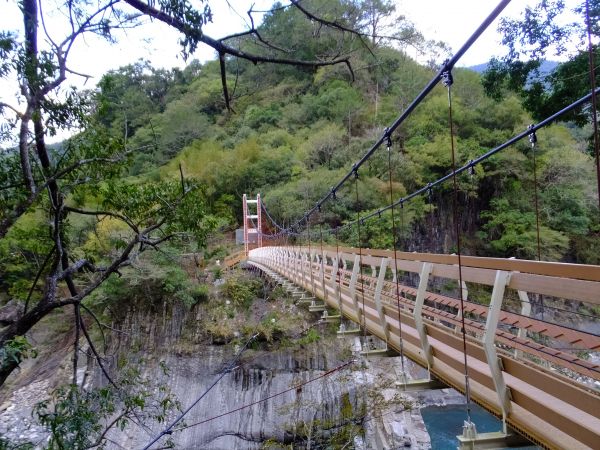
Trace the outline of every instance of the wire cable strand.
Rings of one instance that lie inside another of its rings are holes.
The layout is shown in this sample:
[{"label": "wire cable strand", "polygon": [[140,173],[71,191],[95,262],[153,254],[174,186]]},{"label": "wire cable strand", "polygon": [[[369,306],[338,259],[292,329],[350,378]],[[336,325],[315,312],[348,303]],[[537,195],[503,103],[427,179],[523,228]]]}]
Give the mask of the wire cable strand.
[{"label": "wire cable strand", "polygon": [[213,416],[198,422],[181,427],[173,431],[180,431],[204,424],[209,422],[243,410],[264,402],[292,391],[295,391],[309,384],[332,375],[332,374],[341,370],[356,362],[356,360],[350,360],[318,376],[301,383],[299,383],[289,388],[271,395],[250,403],[218,415]]},{"label": "wire cable strand", "polygon": [[[391,208],[392,234],[394,261],[395,289],[398,316],[399,334],[399,342],[402,374],[404,381],[406,373],[405,371],[404,348],[402,326],[402,318],[400,300],[401,293],[400,289],[400,285],[398,277],[397,242],[397,233],[394,207]],[[389,184],[390,202],[393,203],[393,198],[394,194],[393,189],[392,175],[391,152],[392,142],[389,133],[386,144],[388,155],[388,178]]]},{"label": "wire cable strand", "polygon": [[359,268],[361,287],[362,308],[361,313],[359,320],[362,319],[363,335],[363,345],[367,344],[366,343],[367,333],[366,321],[365,306],[365,296],[364,279],[362,261],[362,251],[361,230],[360,207],[359,200],[358,177],[358,173],[356,170],[355,175],[355,193],[356,197],[357,217],[356,223],[357,227],[358,240],[359,258]]},{"label": "wire cable strand", "polygon": [[[531,144],[532,154],[534,185],[534,202],[536,221],[537,256],[537,260],[541,262],[541,250],[540,227],[539,195],[537,168],[537,159],[536,155],[537,141],[537,134],[533,131],[529,136],[529,140]],[[542,293],[537,295],[541,308],[542,319],[544,319],[544,301]]]},{"label": "wire cable strand", "polygon": [[215,387],[220,381],[226,375],[236,366],[243,352],[247,349],[250,344],[258,335],[258,332],[252,336],[238,352],[230,363],[204,392],[185,410],[151,441],[142,450],[148,450],[159,440],[164,436],[172,433],[175,426],[178,423]]},{"label": "wire cable strand", "polygon": [[444,83],[447,87],[448,95],[448,116],[451,147],[451,154],[453,181],[453,217],[458,260],[459,284],[458,290],[460,298],[461,312],[461,321],[463,348],[465,388],[467,415],[467,420],[471,423],[471,401],[468,362],[465,322],[465,311],[464,304],[462,267],[461,252],[461,238],[458,208],[458,183],[456,171],[456,156],[454,140],[454,135],[452,111],[452,75],[448,71]]}]

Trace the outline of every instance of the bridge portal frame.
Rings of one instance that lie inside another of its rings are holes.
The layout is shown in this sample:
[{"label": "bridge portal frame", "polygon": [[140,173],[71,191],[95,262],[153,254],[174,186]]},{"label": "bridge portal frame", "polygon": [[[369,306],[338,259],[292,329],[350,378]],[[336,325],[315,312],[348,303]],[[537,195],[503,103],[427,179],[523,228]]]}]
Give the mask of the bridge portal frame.
[{"label": "bridge portal frame", "polygon": [[[250,248],[250,237],[251,235],[255,236],[256,247],[262,247],[262,239],[263,235],[262,228],[262,219],[261,215],[262,209],[260,194],[257,194],[256,199],[249,200],[247,194],[243,194],[243,226],[244,230],[243,234],[245,255],[248,256]],[[249,205],[255,205],[255,214],[251,213]],[[252,221],[256,219],[256,224]]]}]

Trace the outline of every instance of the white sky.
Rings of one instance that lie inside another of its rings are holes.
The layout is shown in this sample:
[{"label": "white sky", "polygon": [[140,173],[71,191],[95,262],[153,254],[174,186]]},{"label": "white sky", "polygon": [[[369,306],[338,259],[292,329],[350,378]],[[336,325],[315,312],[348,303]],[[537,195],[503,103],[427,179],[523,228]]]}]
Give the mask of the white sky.
[{"label": "white sky", "polygon": [[[110,45],[99,39],[87,37],[85,41],[80,40],[70,57],[73,70],[92,75],[97,79],[107,71],[130,63],[142,58],[149,59],[154,66],[170,68],[176,66],[181,67],[185,65],[179,54],[178,33],[161,23],[156,23],[122,33],[119,37],[117,45]],[[497,4],[499,0],[397,0],[397,11],[414,22],[427,38],[446,41],[455,52]],[[225,0],[210,0],[210,4],[214,14],[214,23],[205,26],[205,33],[213,37],[219,37],[244,28],[242,18],[231,10]],[[464,56],[459,65],[468,66],[485,62],[499,50],[499,40],[495,22],[487,31],[480,41]],[[12,29],[20,32],[22,28],[21,18],[15,0],[0,0],[0,30]],[[245,19],[245,13],[252,4],[256,4],[255,9],[266,8],[273,2],[262,0],[230,0],[229,2]],[[505,9],[505,15],[517,15],[528,2],[521,0],[515,0]],[[193,57],[202,60],[212,59],[215,53],[207,46],[200,46]],[[46,7],[45,13],[50,16],[46,24],[51,29],[57,17]],[[51,6],[53,2],[43,1]]]},{"label": "white sky", "polygon": [[[92,88],[104,72],[136,61],[141,58],[148,59],[154,67],[185,67],[180,55],[179,34],[165,24],[158,22],[120,33],[117,44],[111,45],[100,39],[89,36],[78,41],[69,58],[71,70],[93,76],[92,80],[87,82],[86,88]],[[395,0],[397,4],[397,12],[406,15],[428,39],[442,40],[448,43],[453,51],[457,51],[500,0]],[[255,3],[255,9],[268,9],[273,0],[209,0],[214,16],[214,23],[205,26],[205,33],[216,38],[244,29],[245,12]],[[503,50],[499,44],[496,20],[461,60],[458,66],[470,66],[488,61],[491,56],[502,54]],[[0,30],[22,31],[22,19],[15,0],[0,0]],[[62,36],[60,26],[64,26],[64,21],[58,20],[61,13],[51,10],[52,5],[61,4],[60,0],[43,0],[46,24],[51,34]],[[16,93],[15,83],[10,84],[5,80],[0,80],[0,100],[12,104]],[[517,16],[532,0],[513,0],[504,11],[503,16]],[[192,57],[203,61],[214,58],[215,54],[211,48],[201,45]],[[83,79],[71,75],[66,84],[72,84],[83,87]],[[571,4],[577,0],[566,0]],[[229,5],[235,8],[236,14]]]}]

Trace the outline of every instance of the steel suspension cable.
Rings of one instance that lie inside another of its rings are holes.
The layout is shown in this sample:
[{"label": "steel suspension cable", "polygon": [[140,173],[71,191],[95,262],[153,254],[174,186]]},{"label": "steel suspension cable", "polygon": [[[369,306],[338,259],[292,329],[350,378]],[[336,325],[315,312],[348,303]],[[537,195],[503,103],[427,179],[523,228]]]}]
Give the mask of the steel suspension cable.
[{"label": "steel suspension cable", "polygon": [[596,88],[595,66],[594,59],[594,50],[592,42],[592,28],[591,24],[589,0],[586,0],[585,4],[586,12],[586,22],[588,42],[589,62],[589,72],[592,97],[592,115],[594,138],[594,149],[596,162],[597,182],[598,191],[599,213],[600,213],[600,142],[598,127],[597,107]]},{"label": "steel suspension cable", "polygon": [[[423,194],[427,193],[433,188],[442,184],[447,181],[452,179],[454,175],[458,175],[469,170],[500,152],[529,136],[532,131],[536,131],[554,122],[560,117],[573,110],[590,101],[593,93],[589,93],[543,120],[522,132],[514,136],[498,146],[490,150],[478,157],[470,161],[466,164],[428,184],[397,200],[393,203],[381,208],[378,211],[368,214],[361,219],[365,220],[371,218]],[[349,222],[339,227],[340,229],[354,225],[354,222]],[[600,93],[600,88],[596,88],[595,93]]]},{"label": "steel suspension cable", "polygon": [[[404,358],[404,351],[402,325],[402,318],[400,300],[401,293],[400,290],[400,285],[398,277],[397,243],[397,232],[395,218],[395,211],[393,207],[391,209],[392,234],[394,261],[394,269],[397,307],[399,330],[399,341],[401,364],[402,375],[404,382],[406,379],[405,365]],[[388,176],[390,196],[390,203],[393,203],[394,199],[392,176],[391,153],[392,142],[391,137],[388,132],[386,144],[388,155]]]},{"label": "steel suspension cable", "polygon": [[453,219],[454,223],[457,252],[459,277],[459,285],[458,290],[460,298],[462,336],[463,346],[465,389],[467,413],[467,420],[471,423],[471,399],[469,379],[467,348],[466,338],[464,297],[463,292],[462,262],[461,257],[461,238],[458,208],[458,183],[456,169],[456,153],[455,149],[452,110],[452,91],[451,87],[453,83],[452,73],[450,71],[443,73],[442,80],[443,84],[447,87],[448,97],[448,116],[450,136],[453,188]]},{"label": "steel suspension cable", "polygon": [[[461,58],[508,5],[511,0],[501,0],[498,4],[454,55],[444,63],[437,73],[407,107],[402,113],[388,128],[389,133],[393,133],[413,112],[423,101],[438,84],[443,73],[452,69]],[[303,215],[311,214],[317,210],[320,206],[330,198],[334,198],[335,194],[352,176],[365,162],[369,160],[374,153],[385,141],[385,135],[378,139],[355,165],[320,201]],[[302,222],[301,217],[295,224]]]},{"label": "steel suspension cable", "polygon": [[366,321],[365,306],[365,296],[364,279],[362,261],[362,252],[361,229],[360,206],[358,183],[358,169],[355,167],[354,175],[356,200],[357,216],[356,222],[357,226],[358,241],[359,259],[359,270],[360,276],[361,290],[362,308],[361,317],[359,317],[359,322],[362,318],[363,326],[363,345],[367,344],[366,343],[367,333]]},{"label": "steel suspension cable", "polygon": [[[359,258],[359,269],[361,289],[362,308],[361,315],[358,317],[359,325],[362,320],[363,338],[361,345],[363,352],[368,360],[370,347],[367,344],[367,331],[365,307],[365,290],[362,257],[361,224],[362,221],[360,217],[360,203],[358,183],[359,174],[358,173],[358,169],[355,164],[354,169],[355,195],[357,214],[356,223],[357,227]],[[368,412],[367,409],[367,399],[368,395],[366,369],[367,371],[367,365],[363,363],[362,367],[363,387],[362,394],[365,407],[365,417]],[[356,282],[355,284],[354,297],[356,294]]]},{"label": "steel suspension cable", "polygon": [[[393,203],[384,207],[373,213],[367,215],[362,219],[367,219],[384,212],[399,204],[410,200],[418,196],[428,192],[435,187],[449,180],[454,176],[470,170],[493,156],[527,137],[533,132],[545,127],[556,121],[561,117],[588,102],[592,101],[600,92],[600,88],[595,88],[594,90],[568,105],[529,128],[488,151],[459,168],[454,172],[447,174],[428,184],[399,199]],[[316,208],[321,209],[321,200],[314,208],[307,212],[308,215],[312,214]],[[354,225],[354,222],[349,222],[337,228],[342,229]],[[283,235],[287,229],[284,225],[278,234]],[[332,188],[330,193],[335,199],[336,189]]]},{"label": "steel suspension cable", "polygon": [[[540,227],[539,199],[537,169],[537,156],[536,158],[537,136],[534,130],[529,136],[529,142],[531,143],[533,168],[534,182],[534,202],[536,221],[537,254],[537,260],[541,262],[541,250]],[[542,319],[544,319],[544,304],[543,295],[539,293],[538,298],[540,303]]]},{"label": "steel suspension cable", "polygon": [[[453,58],[446,62],[439,72],[415,99],[398,119],[389,127],[390,133],[397,128],[436,85],[442,73],[453,67],[462,56],[478,38],[482,33],[511,1],[507,0],[500,3]],[[534,131],[547,125],[566,113],[580,106],[590,100],[596,105],[596,97],[599,90],[595,86],[595,75],[592,67],[590,74],[592,81],[592,88],[591,93],[581,98],[534,126]],[[311,209],[305,215],[311,214],[333,195],[335,198],[335,193],[351,176],[354,171],[354,167],[358,168],[371,157],[374,152],[384,141],[385,136],[379,139],[344,178],[335,186]],[[504,143],[472,161],[457,170],[456,175],[470,169],[500,151],[522,139],[529,134],[528,130],[510,139]],[[454,176],[454,174],[449,174],[418,190],[379,211],[383,212],[398,204],[402,200],[407,201],[417,196]],[[595,130],[595,146],[599,196],[600,203],[600,162],[598,136],[598,119],[593,119]],[[282,234],[287,229],[273,221]],[[592,106],[593,114],[597,118],[597,106]],[[338,228],[343,228],[352,224],[349,223]],[[588,28],[590,28],[590,20],[588,20]],[[366,216],[371,217],[376,214]]]}]

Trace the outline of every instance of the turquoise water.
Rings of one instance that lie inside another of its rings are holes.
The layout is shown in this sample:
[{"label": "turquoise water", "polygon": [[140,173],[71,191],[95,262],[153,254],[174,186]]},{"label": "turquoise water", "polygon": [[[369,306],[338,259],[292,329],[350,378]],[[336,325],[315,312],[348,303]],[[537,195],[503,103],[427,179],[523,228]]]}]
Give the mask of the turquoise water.
[{"label": "turquoise water", "polygon": [[[449,405],[445,406],[433,406],[422,408],[421,413],[427,430],[430,435],[432,448],[434,450],[456,450],[458,443],[456,436],[462,434],[462,429],[463,423],[467,416],[465,405]],[[500,431],[502,428],[502,422],[477,405],[472,405],[471,410],[471,419],[475,424],[478,432],[489,432]],[[522,449],[536,449],[535,445],[528,447],[519,447]]]}]

